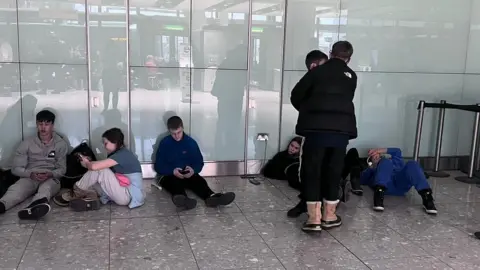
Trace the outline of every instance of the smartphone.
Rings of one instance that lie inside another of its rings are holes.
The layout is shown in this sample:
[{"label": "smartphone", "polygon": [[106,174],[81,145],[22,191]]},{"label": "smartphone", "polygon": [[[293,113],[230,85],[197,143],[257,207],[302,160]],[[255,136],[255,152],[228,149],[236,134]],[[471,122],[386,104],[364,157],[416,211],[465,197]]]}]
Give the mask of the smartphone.
[{"label": "smartphone", "polygon": [[185,169],[179,171],[180,173],[180,174],[184,175],[189,173],[189,171]]}]

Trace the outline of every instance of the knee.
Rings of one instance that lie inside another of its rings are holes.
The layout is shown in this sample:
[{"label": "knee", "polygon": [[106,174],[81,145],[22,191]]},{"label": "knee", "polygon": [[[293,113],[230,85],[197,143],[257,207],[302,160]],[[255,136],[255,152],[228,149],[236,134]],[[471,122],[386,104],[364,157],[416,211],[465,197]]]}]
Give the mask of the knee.
[{"label": "knee", "polygon": [[407,161],[405,164],[405,168],[411,170],[416,170],[420,168],[421,168],[419,164],[417,163],[419,162],[413,161]]}]

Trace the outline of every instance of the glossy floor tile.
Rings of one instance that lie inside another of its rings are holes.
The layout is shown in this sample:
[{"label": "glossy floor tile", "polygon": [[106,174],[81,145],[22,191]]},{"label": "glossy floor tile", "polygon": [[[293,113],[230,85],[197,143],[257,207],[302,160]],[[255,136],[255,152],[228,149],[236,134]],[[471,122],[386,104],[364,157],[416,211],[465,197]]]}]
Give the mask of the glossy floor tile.
[{"label": "glossy floor tile", "polygon": [[16,213],[25,203],[0,216],[0,269],[51,270],[75,269],[142,269],[203,269],[207,270],[224,269],[260,269],[264,270],[283,269],[409,269],[457,269],[461,270],[480,269],[480,242],[471,235],[480,228],[480,188],[458,182],[452,179],[429,179],[436,199],[439,212],[438,216],[429,216],[424,213],[419,195],[413,189],[404,197],[386,197],[384,213],[378,213],[371,210],[373,192],[366,187],[363,197],[352,196],[349,202],[338,207],[338,212],[344,221],[341,227],[313,235],[303,233],[300,229],[307,215],[294,219],[286,218],[286,211],[297,203],[297,192],[289,187],[286,182],[267,180],[256,186],[239,177],[208,178],[209,184],[217,191],[234,191],[237,195],[235,203],[226,207],[215,209],[209,208],[200,200],[197,208],[189,211],[179,211],[172,205],[169,195],[151,186],[151,181],[146,180],[147,204],[140,208],[132,210],[117,205],[108,205],[95,212],[75,213],[68,209],[55,206],[48,216],[37,222],[19,222]]}]

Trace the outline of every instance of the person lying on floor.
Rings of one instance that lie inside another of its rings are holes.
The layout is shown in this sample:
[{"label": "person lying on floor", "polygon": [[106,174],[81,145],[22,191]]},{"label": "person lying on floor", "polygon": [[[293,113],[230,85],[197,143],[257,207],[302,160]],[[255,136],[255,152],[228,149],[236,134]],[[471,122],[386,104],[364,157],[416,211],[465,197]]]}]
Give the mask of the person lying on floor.
[{"label": "person lying on floor", "polygon": [[160,186],[172,195],[172,200],[176,207],[187,209],[186,210],[195,208],[197,204],[196,200],[187,196],[186,190],[190,190],[203,200],[208,207],[213,207],[229,205],[234,201],[236,195],[232,192],[222,193],[216,193],[212,191],[203,177],[199,175],[204,165],[203,157],[196,141],[192,138],[184,133],[183,120],[177,116],[173,116],[167,120],[167,125],[170,135],[161,140],[157,152],[154,168],[158,176],[154,185]]},{"label": "person lying on floor", "polygon": [[437,214],[437,210],[435,206],[431,188],[420,165],[414,161],[408,161],[405,163],[402,157],[402,151],[398,148],[379,148],[377,149],[371,149],[368,153],[371,166],[362,172],[360,178],[360,184],[369,186],[374,189],[374,200],[373,209],[376,211],[384,211],[384,195],[403,196],[414,186],[421,197],[425,211],[429,214]]},{"label": "person lying on floor", "polygon": [[0,200],[0,214],[6,213],[5,211],[22,202],[34,194],[31,204],[18,212],[18,217],[23,220],[37,220],[49,213],[51,209],[49,202],[50,198],[56,194],[60,189],[60,178],[66,173],[66,158],[68,150],[68,146],[65,140],[54,132],[55,114],[47,110],[41,110],[36,116],[37,133],[21,142],[14,155],[12,166],[12,174],[20,178],[19,180],[11,186]]},{"label": "person lying on floor", "polygon": [[73,190],[56,196],[53,200],[60,206],[69,206],[75,211],[99,210],[101,204],[107,204],[110,200],[119,205],[126,205],[130,208],[140,207],[144,204],[145,196],[143,189],[143,182],[141,166],[139,161],[133,152],[126,148],[124,141],[124,135],[119,128],[113,128],[104,132],[102,136],[105,149],[108,154],[107,159],[99,161],[91,161],[86,157],[79,155],[82,165],[89,170],[74,186]]}]

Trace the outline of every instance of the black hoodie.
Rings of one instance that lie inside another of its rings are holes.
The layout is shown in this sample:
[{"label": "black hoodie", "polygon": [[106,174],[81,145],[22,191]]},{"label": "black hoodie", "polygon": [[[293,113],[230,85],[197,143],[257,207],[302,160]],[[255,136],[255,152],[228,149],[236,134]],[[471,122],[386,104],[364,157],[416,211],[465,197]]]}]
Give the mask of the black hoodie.
[{"label": "black hoodie", "polygon": [[[292,169],[297,166],[292,166],[299,164],[299,154],[293,155],[288,154],[288,147],[283,151],[279,152],[271,159],[267,163],[261,170],[261,174],[268,178],[280,180],[288,180],[287,172],[291,167]],[[295,137],[289,142],[288,146],[293,142],[294,141],[301,145],[301,137]],[[298,167],[294,170],[298,172]]]}]

